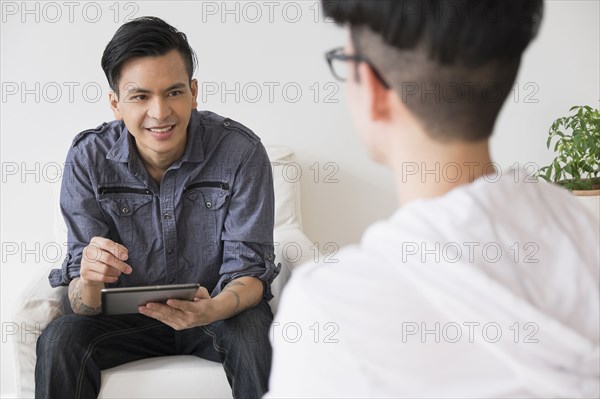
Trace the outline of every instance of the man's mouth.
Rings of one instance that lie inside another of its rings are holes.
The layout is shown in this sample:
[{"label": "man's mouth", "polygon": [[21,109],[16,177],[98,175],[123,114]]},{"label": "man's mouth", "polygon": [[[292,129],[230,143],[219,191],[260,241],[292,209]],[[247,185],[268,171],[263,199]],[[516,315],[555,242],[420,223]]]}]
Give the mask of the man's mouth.
[{"label": "man's mouth", "polygon": [[165,126],[160,126],[148,128],[145,129],[153,133],[165,133],[169,132],[173,129],[175,125],[169,125]]}]

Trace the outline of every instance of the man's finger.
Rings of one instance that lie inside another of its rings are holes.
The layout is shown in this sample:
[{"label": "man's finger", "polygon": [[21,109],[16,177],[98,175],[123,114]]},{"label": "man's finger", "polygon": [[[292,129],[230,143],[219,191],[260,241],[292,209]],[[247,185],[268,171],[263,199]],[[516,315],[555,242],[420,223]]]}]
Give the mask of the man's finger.
[{"label": "man's finger", "polygon": [[151,309],[146,305],[147,306],[141,306],[138,308],[139,312],[147,316],[163,322],[165,321],[165,315],[161,312],[160,311]]},{"label": "man's finger", "polygon": [[190,312],[194,310],[193,306],[193,302],[186,300],[170,299],[167,301],[167,305],[173,308],[175,308],[185,312]]},{"label": "man's finger", "polygon": [[84,281],[93,282],[113,283],[117,281],[118,280],[118,276],[111,276],[105,275],[96,271],[88,269],[86,272],[82,273],[81,277],[82,277]]},{"label": "man's finger", "polygon": [[180,317],[181,315],[180,311],[169,306],[161,304],[154,303],[150,303],[145,306],[140,306],[138,309],[140,313],[160,321],[164,323],[177,330],[185,329],[185,320]]},{"label": "man's finger", "polygon": [[181,318],[179,313],[181,312],[180,310],[165,304],[157,303],[146,303],[146,308],[153,312],[161,314],[162,320],[169,320],[173,321],[177,319]]},{"label": "man's finger", "polygon": [[97,245],[101,249],[109,252],[119,259],[124,260],[128,259],[128,249],[124,246],[109,239],[102,237],[93,237],[89,243]]},{"label": "man's finger", "polygon": [[139,306],[138,311],[142,314],[155,319],[164,323],[174,328],[175,324],[168,320],[162,312],[149,309],[147,306]]},{"label": "man's finger", "polygon": [[132,268],[129,265],[113,255],[112,253],[102,250],[99,256],[99,261],[106,265],[114,268],[125,274],[129,274],[132,272]]},{"label": "man's finger", "polygon": [[103,251],[103,259],[106,259],[103,263],[116,269],[123,273],[128,274],[132,272],[132,267],[120,259],[110,252]]},{"label": "man's finger", "polygon": [[195,298],[204,299],[209,299],[211,298],[210,295],[205,287],[200,287],[195,295]]},{"label": "man's finger", "polygon": [[100,262],[94,262],[87,264],[85,269],[91,271],[107,276],[118,277],[122,274],[121,271],[113,267]]}]

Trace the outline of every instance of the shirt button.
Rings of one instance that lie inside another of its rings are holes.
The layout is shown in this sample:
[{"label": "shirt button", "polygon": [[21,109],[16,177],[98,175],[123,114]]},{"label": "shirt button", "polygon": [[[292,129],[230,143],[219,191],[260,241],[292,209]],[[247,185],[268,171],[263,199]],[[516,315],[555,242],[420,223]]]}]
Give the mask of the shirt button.
[{"label": "shirt button", "polygon": [[175,282],[175,280],[176,279],[172,278],[169,280],[169,284],[170,282],[171,284]]},{"label": "shirt button", "polygon": [[225,127],[228,127],[230,124],[230,122],[228,121],[226,121],[223,123]]},{"label": "shirt button", "polygon": [[125,214],[129,213],[129,208],[125,207],[122,208],[122,213]]},{"label": "shirt button", "polygon": [[165,213],[164,215],[164,219],[170,219],[171,217],[172,216],[168,213]]},{"label": "shirt button", "polygon": [[170,249],[166,252],[170,255],[173,253],[173,249]]},{"label": "shirt button", "polygon": [[212,203],[210,202],[206,202],[206,208],[210,208],[209,209],[212,207]]}]

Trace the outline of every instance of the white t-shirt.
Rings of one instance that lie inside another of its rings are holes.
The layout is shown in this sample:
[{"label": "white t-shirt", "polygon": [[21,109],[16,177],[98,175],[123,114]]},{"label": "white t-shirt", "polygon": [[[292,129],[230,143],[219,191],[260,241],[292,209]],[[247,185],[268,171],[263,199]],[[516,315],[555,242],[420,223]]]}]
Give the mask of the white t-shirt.
[{"label": "white t-shirt", "polygon": [[279,309],[271,330],[274,355],[268,397],[506,397],[598,397],[600,390],[599,336],[600,332],[600,224],[568,191],[528,178],[524,169],[499,172],[498,180],[486,177],[456,188],[437,198],[413,201],[397,211],[389,220],[377,223],[368,228],[359,245],[344,248],[327,263],[304,265],[295,271],[282,296]]}]

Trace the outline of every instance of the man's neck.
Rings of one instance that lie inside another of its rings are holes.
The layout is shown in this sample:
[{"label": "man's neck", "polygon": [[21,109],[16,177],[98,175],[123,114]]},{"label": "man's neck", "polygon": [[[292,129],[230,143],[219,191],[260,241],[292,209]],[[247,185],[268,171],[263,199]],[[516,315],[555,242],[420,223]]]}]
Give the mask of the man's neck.
[{"label": "man's neck", "polygon": [[390,162],[393,171],[398,201],[401,207],[412,200],[432,198],[443,195],[455,188],[472,182],[483,175],[495,174],[496,172],[490,156],[488,139],[470,143],[433,143],[429,141],[420,143],[412,147],[408,146],[403,147]]},{"label": "man's neck", "polygon": [[170,166],[182,157],[185,151],[185,145],[184,147],[172,152],[159,154],[148,150],[144,151],[138,147],[138,153],[149,175],[160,185],[161,182],[164,175]]}]

